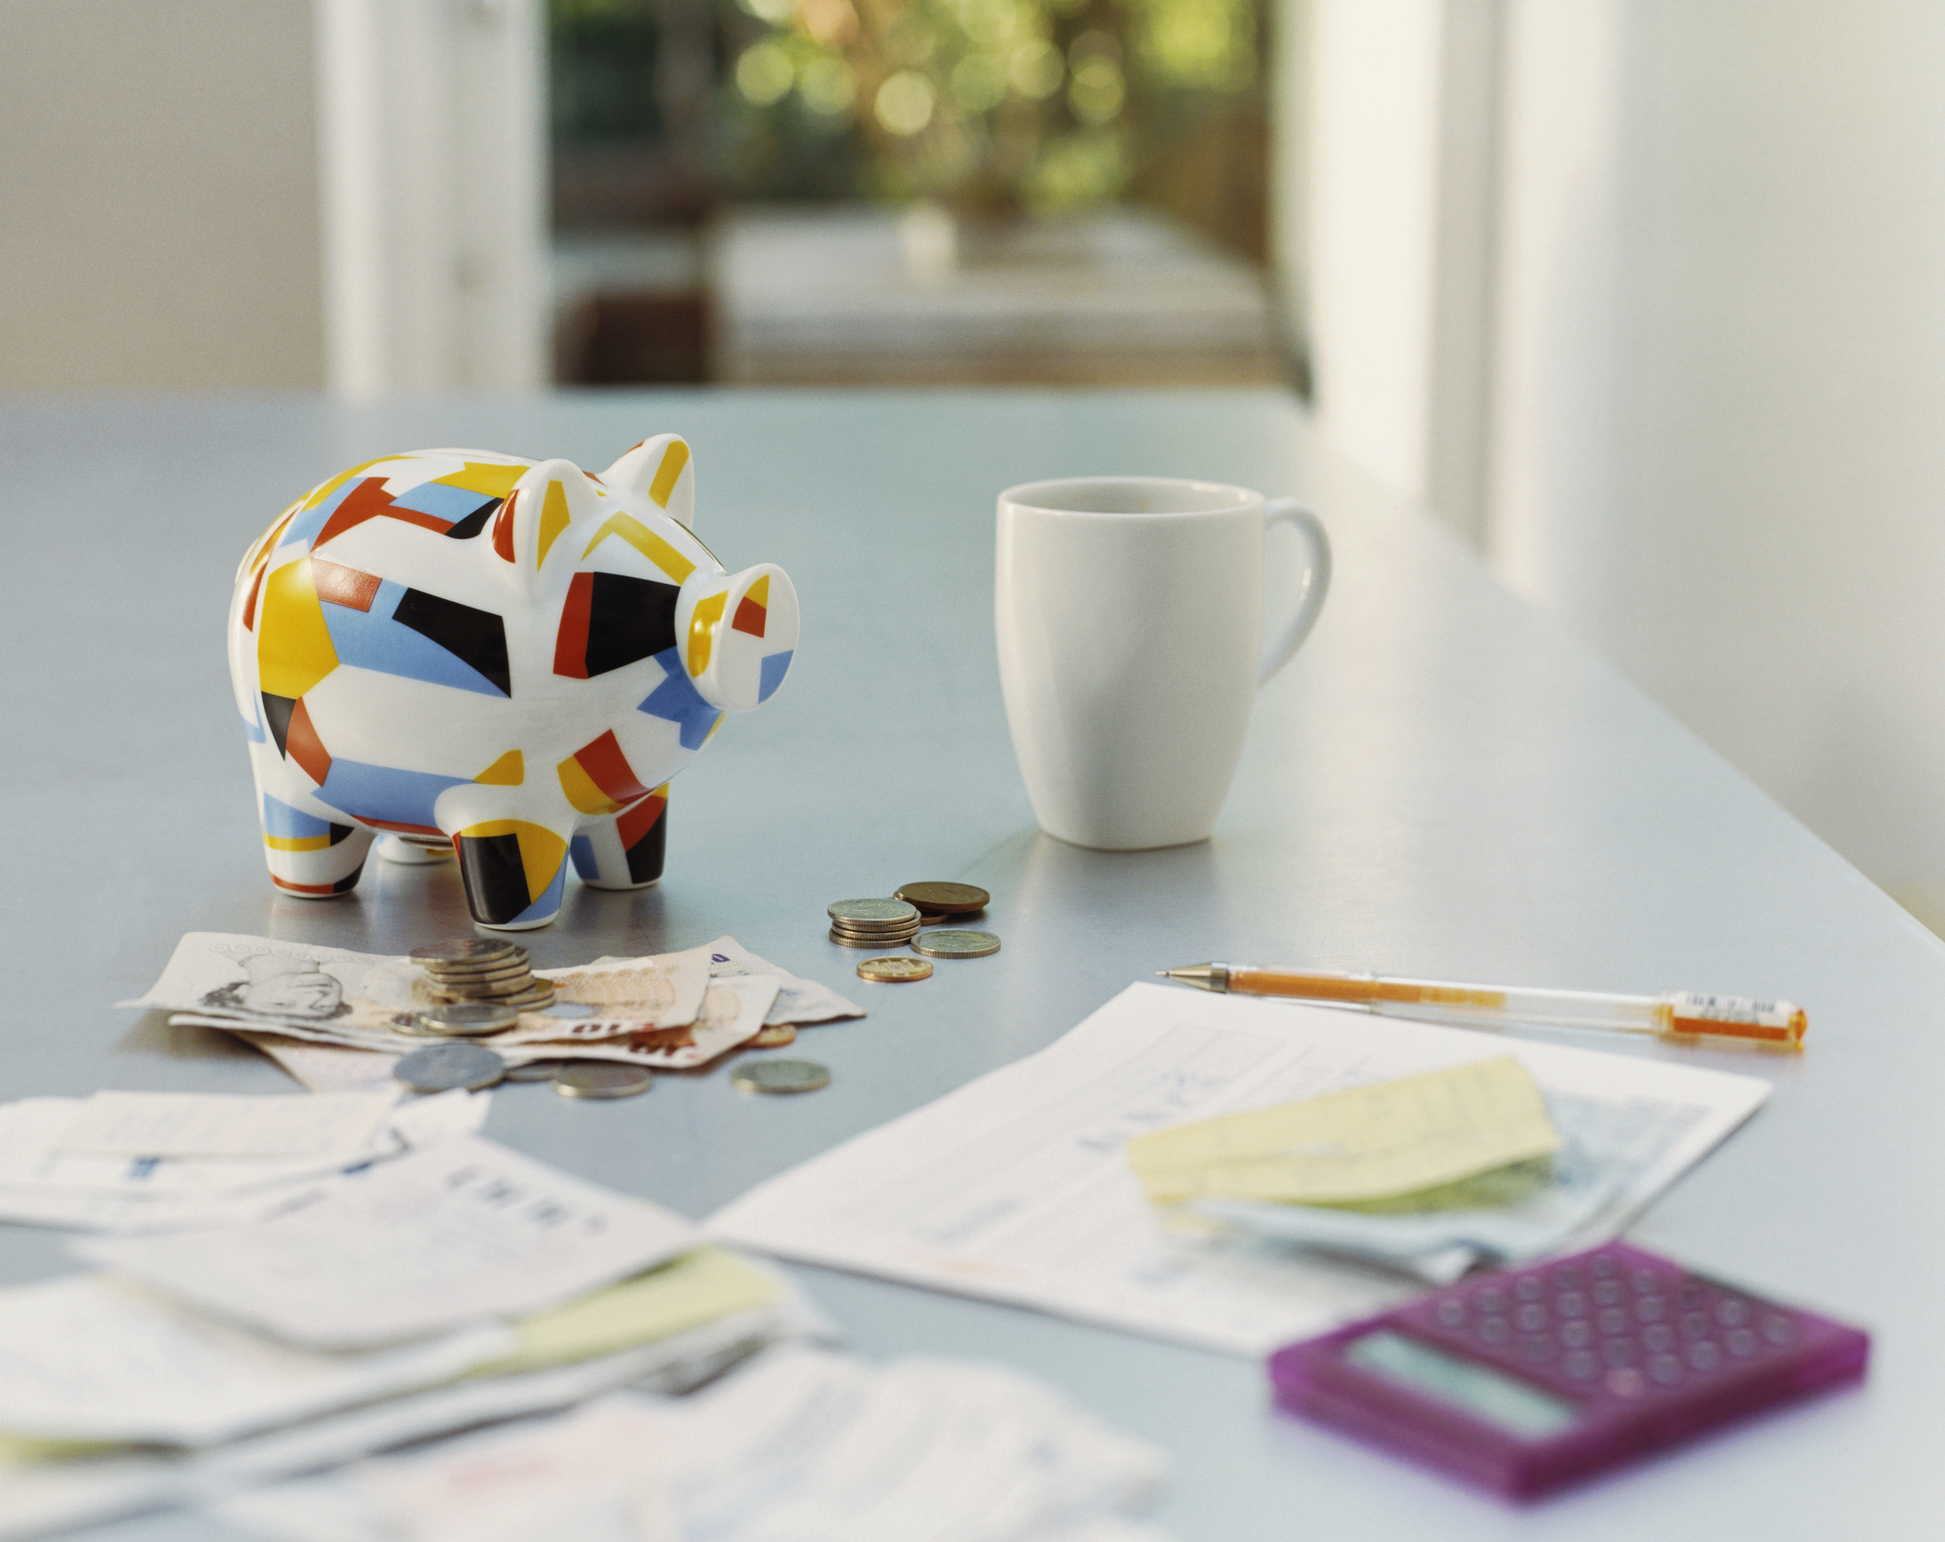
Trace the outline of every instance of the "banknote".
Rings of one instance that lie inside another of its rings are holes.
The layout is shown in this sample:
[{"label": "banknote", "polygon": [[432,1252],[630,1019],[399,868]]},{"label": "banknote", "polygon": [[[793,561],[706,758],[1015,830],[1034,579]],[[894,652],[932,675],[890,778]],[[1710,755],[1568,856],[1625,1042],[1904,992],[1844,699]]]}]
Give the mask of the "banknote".
[{"label": "banknote", "polygon": [[[165,1009],[228,1026],[244,1024],[309,1040],[405,1053],[425,1042],[410,1032],[415,1013],[436,1004],[427,974],[411,959],[238,934],[190,933],[182,937],[161,978],[141,997],[123,1006]],[[546,1009],[522,1014],[520,1024],[493,1042],[594,1040],[683,1027],[697,1021],[709,977],[709,949],[693,948],[682,952],[600,962],[566,969],[534,971],[554,985],[556,1000]]]},{"label": "banknote", "polygon": [[[495,1050],[510,1066],[550,1059],[608,1060],[661,1070],[691,1069],[705,1064],[758,1034],[779,987],[771,977],[746,976],[708,983],[694,1022],[666,1027],[637,1026],[599,1037],[538,1037],[526,1014],[519,1028],[469,1040]],[[394,1058],[427,1046],[425,1035],[354,1034],[336,1028],[284,1022],[266,1033],[261,1026],[207,1014],[177,1013],[170,1016],[171,1025],[211,1027],[234,1032],[278,1061],[303,1084],[319,1091],[385,1085]],[[324,1064],[290,1052],[305,1045],[374,1052],[389,1058],[370,1068]]]},{"label": "banknote", "polygon": [[[792,975],[741,946],[733,937],[725,935],[706,945],[702,950],[708,956],[708,974],[713,981],[748,976],[772,977],[779,982],[779,991],[765,1019],[765,1026],[808,1024],[867,1015],[862,1008],[820,983]],[[611,956],[595,960],[594,965],[622,962]]]}]

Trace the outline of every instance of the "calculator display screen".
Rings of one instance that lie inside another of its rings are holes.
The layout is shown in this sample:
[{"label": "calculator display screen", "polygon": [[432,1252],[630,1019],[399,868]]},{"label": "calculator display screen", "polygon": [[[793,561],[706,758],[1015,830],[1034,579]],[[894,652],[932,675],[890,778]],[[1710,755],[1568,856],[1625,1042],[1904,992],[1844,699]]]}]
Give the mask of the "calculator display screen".
[{"label": "calculator display screen", "polygon": [[1380,1329],[1350,1342],[1343,1351],[1344,1359],[1359,1368],[1517,1436],[1534,1440],[1558,1434],[1574,1424],[1578,1411],[1573,1404],[1473,1361],[1462,1359],[1403,1335]]}]

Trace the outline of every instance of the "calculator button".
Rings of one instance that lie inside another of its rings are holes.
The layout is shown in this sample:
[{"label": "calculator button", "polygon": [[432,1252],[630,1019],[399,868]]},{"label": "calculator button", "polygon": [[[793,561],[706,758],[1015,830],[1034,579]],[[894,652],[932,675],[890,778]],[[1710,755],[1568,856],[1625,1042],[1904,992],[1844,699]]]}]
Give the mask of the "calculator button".
[{"label": "calculator button", "polygon": [[1660,1385],[1671,1385],[1681,1379],[1684,1370],[1678,1358],[1669,1354],[1657,1354],[1648,1363],[1648,1374]]},{"label": "calculator button", "polygon": [[1746,1357],[1755,1352],[1758,1347],[1757,1335],[1750,1328],[1738,1327],[1731,1330],[1725,1337],[1724,1344],[1730,1354],[1739,1357]]},{"label": "calculator button", "polygon": [[1529,1275],[1520,1278],[1515,1285],[1515,1294],[1522,1302],[1535,1302],[1545,1293],[1544,1283],[1537,1277]]},{"label": "calculator button", "polygon": [[1761,1324],[1762,1337],[1769,1343],[1778,1346],[1790,1344],[1796,1336],[1794,1324],[1787,1317],[1773,1313],[1765,1316]]},{"label": "calculator button", "polygon": [[1585,1320],[1570,1320],[1561,1326],[1558,1332],[1559,1341],[1570,1348],[1583,1348],[1592,1342],[1593,1330]]},{"label": "calculator button", "polygon": [[1592,1290],[1592,1297],[1598,1305],[1611,1306],[1620,1301],[1623,1295],[1623,1289],[1619,1282],[1609,1279],[1597,1281]]},{"label": "calculator button", "polygon": [[1706,1341],[1690,1345],[1687,1354],[1687,1358],[1689,1366],[1699,1372],[1709,1372],[1714,1370],[1721,1364],[1721,1352],[1713,1342]]},{"label": "calculator button", "polygon": [[1504,1344],[1510,1337],[1510,1328],[1503,1318],[1494,1317],[1487,1319],[1479,1325],[1476,1331],[1479,1338],[1486,1343],[1496,1345]]},{"label": "calculator button", "polygon": [[1439,1301],[1435,1308],[1436,1319],[1441,1325],[1452,1328],[1460,1327],[1466,1319],[1466,1310],[1462,1301],[1450,1297]]},{"label": "calculator button", "polygon": [[1519,1307],[1514,1315],[1514,1321],[1521,1330],[1532,1332],[1544,1328],[1549,1320],[1549,1313],[1544,1305],[1533,1303]]},{"label": "calculator button", "polygon": [[1693,1341],[1707,1338],[1711,1330],[1711,1324],[1707,1314],[1699,1311],[1691,1311],[1684,1314],[1680,1323],[1680,1332],[1685,1339]]},{"label": "calculator button", "polygon": [[1715,1312],[1716,1320],[1721,1324],[1728,1327],[1736,1327],[1746,1323],[1750,1316],[1750,1307],[1746,1301],[1731,1297],[1722,1300],[1716,1305]]},{"label": "calculator button", "polygon": [[1636,1347],[1632,1341],[1627,1339],[1612,1339],[1602,1343],[1601,1353],[1603,1360],[1609,1365],[1615,1367],[1624,1367],[1633,1365],[1638,1356]]},{"label": "calculator button", "polygon": [[1620,1397],[1629,1398],[1641,1396],[1647,1389],[1645,1378],[1635,1369],[1617,1368],[1609,1370],[1603,1380],[1608,1390]]},{"label": "calculator button", "polygon": [[1603,1334],[1614,1335],[1623,1333],[1629,1330],[1629,1316],[1619,1307],[1611,1307],[1599,1312],[1597,1320],[1598,1325]]},{"label": "calculator button", "polygon": [[1563,1361],[1563,1369],[1570,1378],[1582,1381],[1590,1379],[1597,1373],[1599,1363],[1595,1355],[1584,1350],[1577,1350],[1568,1354]]},{"label": "calculator button", "polygon": [[1647,1323],[1657,1322],[1666,1314],[1665,1302],[1659,1296],[1644,1296],[1635,1302],[1635,1315],[1640,1322]]}]

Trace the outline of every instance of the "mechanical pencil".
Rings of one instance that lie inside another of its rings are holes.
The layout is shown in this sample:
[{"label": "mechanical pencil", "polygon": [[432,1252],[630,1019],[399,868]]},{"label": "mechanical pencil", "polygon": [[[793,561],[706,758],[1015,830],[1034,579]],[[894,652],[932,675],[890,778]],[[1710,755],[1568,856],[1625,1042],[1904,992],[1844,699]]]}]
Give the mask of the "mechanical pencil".
[{"label": "mechanical pencil", "polygon": [[1461,984],[1326,971],[1306,971],[1217,962],[1159,971],[1160,976],[1206,990],[1282,997],[1361,1008],[1372,1012],[1476,1028],[1529,1025],[1642,1033],[1667,1038],[1715,1037],[1786,1049],[1798,1049],[1807,1030],[1806,1013],[1794,1003],[1682,992],[1645,996]]}]

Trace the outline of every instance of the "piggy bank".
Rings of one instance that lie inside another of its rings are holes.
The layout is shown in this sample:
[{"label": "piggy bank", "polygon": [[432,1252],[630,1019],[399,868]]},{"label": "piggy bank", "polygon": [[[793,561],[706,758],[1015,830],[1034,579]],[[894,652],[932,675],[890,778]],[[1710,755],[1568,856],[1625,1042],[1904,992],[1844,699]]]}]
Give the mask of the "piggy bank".
[{"label": "piggy bank", "polygon": [[752,710],[775,691],[790,666],[799,625],[795,591],[783,570],[767,563],[729,574],[692,532],[693,470],[686,442],[666,434],[639,444],[596,477],[563,460],[534,461],[474,450],[418,450],[353,467],[316,488],[283,513],[243,559],[227,628],[232,678],[248,737],[270,877],[282,891],[320,899],[352,890],[375,837],[387,836],[381,852],[407,860],[453,851],[476,922],[505,930],[543,926],[559,912],[569,860],[583,882],[603,888],[645,888],[662,873],[668,779],[696,754],[726,711]]}]

